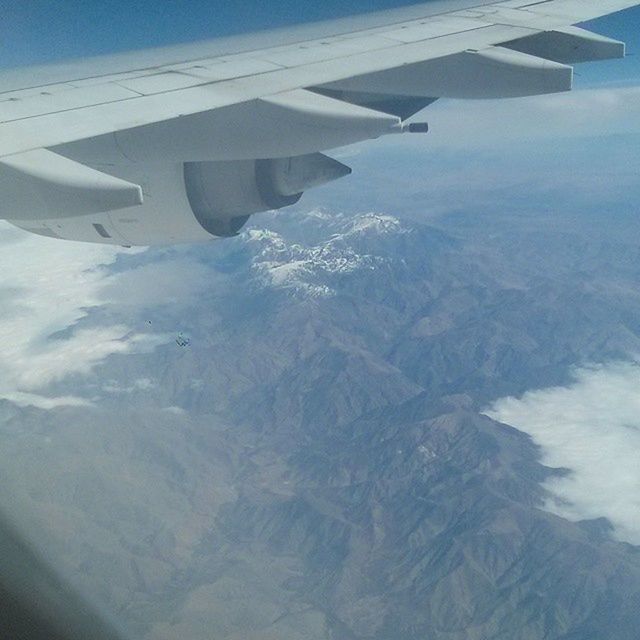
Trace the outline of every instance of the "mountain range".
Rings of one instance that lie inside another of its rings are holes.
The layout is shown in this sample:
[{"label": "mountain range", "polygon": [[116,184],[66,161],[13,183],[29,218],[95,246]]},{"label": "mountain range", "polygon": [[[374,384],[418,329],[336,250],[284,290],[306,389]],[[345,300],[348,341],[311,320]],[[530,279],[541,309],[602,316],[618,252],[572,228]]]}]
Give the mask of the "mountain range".
[{"label": "mountain range", "polygon": [[[125,289],[130,275],[177,263],[205,278],[196,295],[156,304],[98,306],[86,314],[73,330],[116,320],[139,332],[170,336],[148,352],[113,355],[84,375],[52,383],[50,392],[81,394],[88,406],[62,406],[47,410],[0,401],[0,427],[4,442],[0,476],[26,529],[71,580],[127,623],[140,638],[247,640],[634,640],[640,618],[640,548],[616,539],[605,518],[572,522],[543,509],[549,493],[544,481],[571,471],[545,467],[532,437],[484,415],[491,401],[535,388],[566,384],[573,365],[622,359],[640,350],[640,253],[635,242],[640,226],[635,216],[597,211],[560,215],[555,210],[456,211],[440,219],[298,207],[257,217],[237,238],[207,246],[122,254],[112,269]],[[170,338],[180,331],[190,338],[186,348]]]}]

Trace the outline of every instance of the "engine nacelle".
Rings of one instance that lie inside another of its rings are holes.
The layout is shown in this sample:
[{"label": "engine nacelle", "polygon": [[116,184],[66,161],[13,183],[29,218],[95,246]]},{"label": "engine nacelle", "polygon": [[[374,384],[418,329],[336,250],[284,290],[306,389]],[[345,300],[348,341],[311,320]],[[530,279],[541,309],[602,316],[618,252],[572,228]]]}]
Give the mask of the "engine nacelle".
[{"label": "engine nacelle", "polygon": [[285,207],[297,203],[306,189],[323,184],[349,174],[352,170],[339,162],[319,153],[288,158],[210,162],[196,162],[161,164],[94,165],[96,169],[142,186],[143,204],[100,213],[61,218],[42,212],[36,219],[8,221],[23,229],[44,236],[81,241],[131,246],[199,242],[236,235],[253,213]]}]

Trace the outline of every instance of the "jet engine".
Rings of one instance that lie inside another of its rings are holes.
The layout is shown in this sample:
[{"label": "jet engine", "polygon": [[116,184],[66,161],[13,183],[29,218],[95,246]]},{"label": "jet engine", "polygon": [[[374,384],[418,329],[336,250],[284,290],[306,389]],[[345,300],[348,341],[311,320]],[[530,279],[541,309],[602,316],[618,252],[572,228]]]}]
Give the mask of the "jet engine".
[{"label": "jet engine", "polygon": [[[113,190],[126,206],[124,185],[139,185],[143,194],[130,206],[109,207],[109,184],[104,187],[103,206],[96,205],[95,190],[91,193],[92,200],[84,202],[83,182],[78,178],[75,191],[68,175],[70,159],[51,153],[64,162],[64,198],[47,197],[48,190],[56,194],[56,159],[49,156],[46,170],[40,178],[31,170],[27,190],[20,187],[19,172],[13,176],[12,184],[15,195],[10,199],[12,210],[5,215],[13,225],[37,234],[58,238],[129,246],[136,245],[156,245],[209,240],[213,237],[235,236],[253,213],[285,207],[297,203],[306,189],[321,185],[351,173],[350,168],[320,152],[285,158],[248,160],[169,163],[94,164],[85,170],[113,179]],[[75,215],[67,209],[76,198],[78,211],[95,211],[84,215]]]},{"label": "jet engine", "polygon": [[244,103],[87,138],[48,148],[36,148],[0,158],[0,217],[30,232],[57,238],[125,245],[150,245],[200,241],[237,234],[252,213],[288,206],[297,202],[305,190],[350,174],[350,169],[319,151],[407,130],[398,116],[305,90],[295,90]]}]

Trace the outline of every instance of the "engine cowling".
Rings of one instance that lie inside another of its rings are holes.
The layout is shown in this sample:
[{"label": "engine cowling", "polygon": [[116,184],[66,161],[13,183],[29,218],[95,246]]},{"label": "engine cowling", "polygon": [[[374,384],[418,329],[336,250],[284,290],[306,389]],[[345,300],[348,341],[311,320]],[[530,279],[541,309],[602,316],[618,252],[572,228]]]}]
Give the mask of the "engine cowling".
[{"label": "engine cowling", "polygon": [[186,242],[199,242],[236,235],[251,215],[258,212],[285,207],[297,203],[306,189],[323,184],[349,174],[351,170],[340,162],[319,153],[287,158],[229,161],[158,164],[95,165],[96,169],[142,186],[144,200],[141,205],[100,213],[63,218],[44,215],[36,220],[8,220],[13,224],[30,232],[57,238],[120,245],[159,245]]}]

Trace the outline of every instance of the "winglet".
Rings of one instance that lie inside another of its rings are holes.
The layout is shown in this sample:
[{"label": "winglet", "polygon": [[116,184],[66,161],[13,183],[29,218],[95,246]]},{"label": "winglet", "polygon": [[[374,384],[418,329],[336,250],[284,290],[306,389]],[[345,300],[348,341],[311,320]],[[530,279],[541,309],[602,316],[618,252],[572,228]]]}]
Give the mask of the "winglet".
[{"label": "winglet", "polygon": [[38,149],[0,159],[0,192],[3,196],[0,205],[0,219],[24,220],[65,218],[120,209],[143,204],[143,194],[140,186],[101,172],[45,149]]}]

